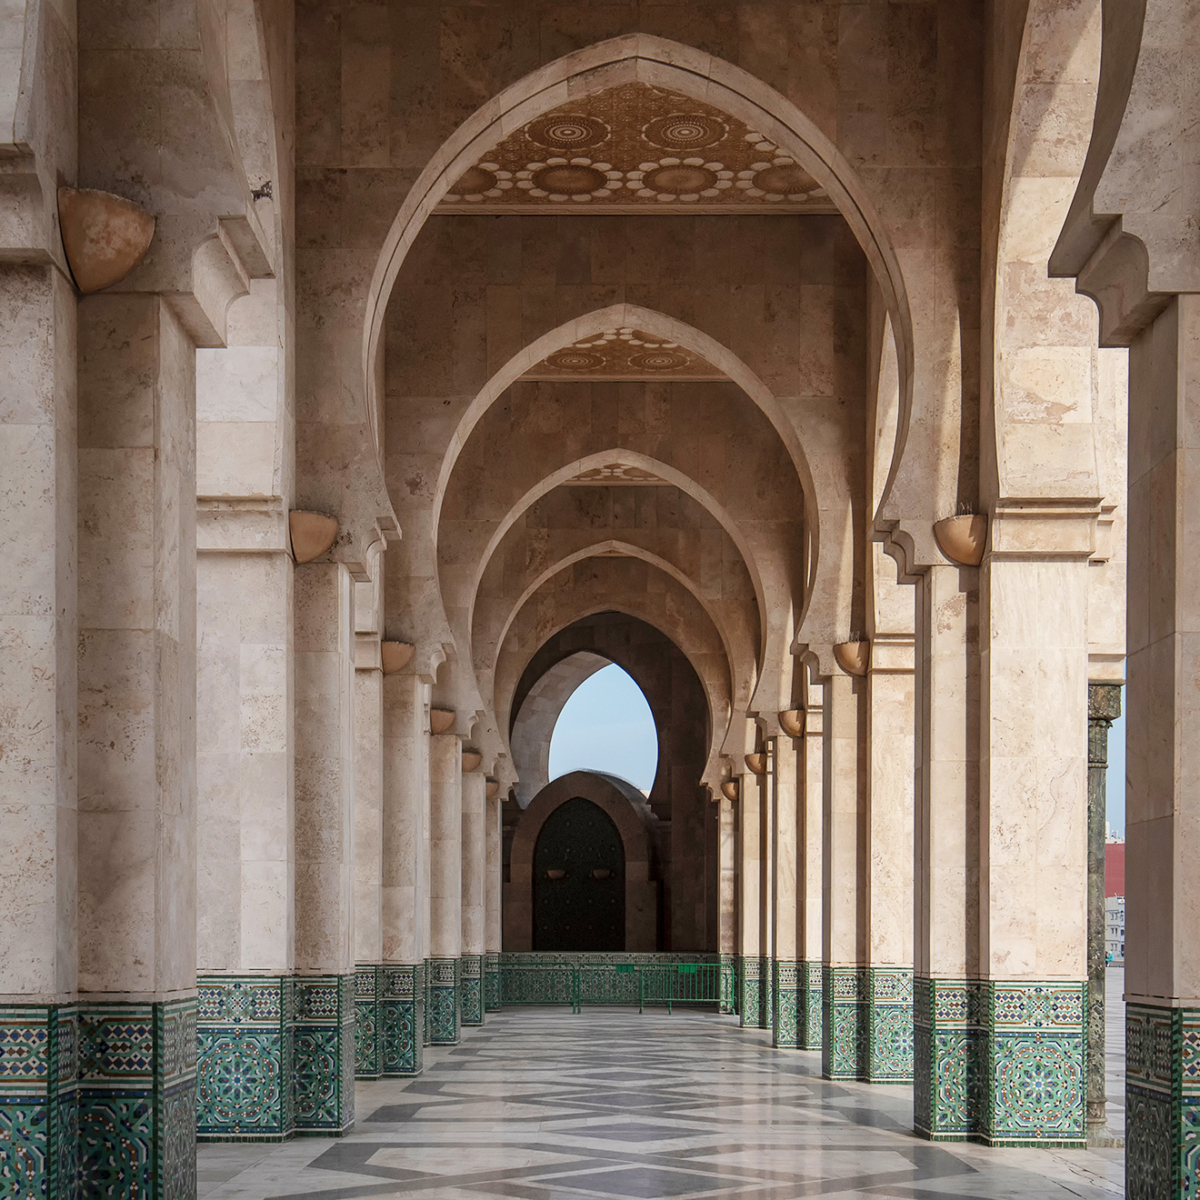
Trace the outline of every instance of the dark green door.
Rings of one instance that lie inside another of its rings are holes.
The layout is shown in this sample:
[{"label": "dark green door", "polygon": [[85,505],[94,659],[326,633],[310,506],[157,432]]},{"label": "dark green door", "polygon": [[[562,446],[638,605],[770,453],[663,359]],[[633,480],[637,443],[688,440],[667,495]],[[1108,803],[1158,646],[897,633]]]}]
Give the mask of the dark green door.
[{"label": "dark green door", "polygon": [[540,831],[534,853],[534,950],[539,951],[623,951],[625,947],[625,868],[623,844],[615,824],[603,810],[589,800],[576,796],[552,812]]}]

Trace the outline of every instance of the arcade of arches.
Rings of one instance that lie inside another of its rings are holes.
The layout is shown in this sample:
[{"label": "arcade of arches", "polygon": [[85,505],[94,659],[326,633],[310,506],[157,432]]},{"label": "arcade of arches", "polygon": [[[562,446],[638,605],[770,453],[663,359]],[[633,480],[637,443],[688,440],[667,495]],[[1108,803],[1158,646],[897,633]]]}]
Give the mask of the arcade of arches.
[{"label": "arcade of arches", "polygon": [[[717,964],[738,984],[725,1002],[784,1055],[816,1049],[826,1078],[912,1083],[915,1134],[1003,1147],[1084,1147],[1104,1124],[1102,916],[1095,913],[1106,729],[1128,684],[1127,1194],[1151,1200],[1194,1195],[1200,1183],[1200,674],[1200,474],[1200,95],[1193,83],[1200,33],[1191,0],[675,0],[353,3],[343,0],[14,0],[0,8],[0,670],[0,1178],[7,1195],[194,1197],[196,1141],[271,1140],[352,1130],[355,1080],[420,1074],[424,1044],[449,1045],[503,1002],[506,964],[579,953]],[[613,661],[639,682],[659,729],[659,772],[647,797],[602,774],[548,780],[547,743],[561,705],[587,676]]]}]

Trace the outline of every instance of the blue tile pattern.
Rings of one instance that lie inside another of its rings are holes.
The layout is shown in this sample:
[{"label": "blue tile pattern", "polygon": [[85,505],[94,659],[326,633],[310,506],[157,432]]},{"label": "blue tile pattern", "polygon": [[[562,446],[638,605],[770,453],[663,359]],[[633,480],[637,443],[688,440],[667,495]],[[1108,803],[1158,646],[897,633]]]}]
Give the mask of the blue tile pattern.
[{"label": "blue tile pattern", "polygon": [[1076,1147],[1085,1146],[1085,1022],[1087,985],[1083,982],[989,981],[954,979],[920,979],[914,989],[914,1125],[918,1133],[932,1140],[971,1140],[990,1145]]},{"label": "blue tile pattern", "polygon": [[1126,1009],[1126,1195],[1132,1200],[1149,1200],[1160,1197],[1193,1199],[1200,1195],[1200,1009],[1163,1007],[1130,1003]]},{"label": "blue tile pattern", "polygon": [[340,1135],[354,1126],[354,974],[303,977],[297,977],[294,982],[296,1004],[293,1038],[293,1068],[295,1115],[295,1133],[302,1134]]},{"label": "blue tile pattern", "polygon": [[484,960],[482,955],[462,955],[459,961],[459,1004],[461,1025],[482,1025],[484,1020],[483,973]]},{"label": "blue tile pattern", "polygon": [[423,1067],[426,986],[425,977],[425,963],[411,965],[387,965],[379,968],[379,997],[381,1066],[384,1077],[418,1075]]},{"label": "blue tile pattern", "polygon": [[295,998],[292,977],[278,976],[201,976],[198,983],[197,1039],[197,1136],[199,1141],[280,1141],[290,1137],[294,1129],[292,1062]]}]

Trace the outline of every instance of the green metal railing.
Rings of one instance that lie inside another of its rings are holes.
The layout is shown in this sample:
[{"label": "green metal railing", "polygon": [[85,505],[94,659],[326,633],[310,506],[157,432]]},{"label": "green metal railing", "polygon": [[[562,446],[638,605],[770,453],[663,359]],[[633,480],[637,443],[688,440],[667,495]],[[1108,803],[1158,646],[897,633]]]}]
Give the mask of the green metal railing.
[{"label": "green metal railing", "polygon": [[670,1013],[676,1004],[711,1005],[725,1012],[735,1012],[737,995],[735,962],[714,957],[699,962],[668,954],[591,955],[587,954],[504,954],[501,959],[501,999],[503,1005],[541,1005],[568,1006],[577,1014],[585,1004],[635,1006],[643,1013],[647,1006],[665,1006]]}]

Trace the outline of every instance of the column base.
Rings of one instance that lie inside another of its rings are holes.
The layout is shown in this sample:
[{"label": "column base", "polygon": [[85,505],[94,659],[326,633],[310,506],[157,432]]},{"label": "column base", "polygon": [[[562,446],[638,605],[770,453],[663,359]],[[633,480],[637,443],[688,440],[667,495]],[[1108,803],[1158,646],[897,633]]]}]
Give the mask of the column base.
[{"label": "column base", "polygon": [[485,1012],[498,1011],[502,1008],[501,999],[500,952],[485,953],[484,960],[484,986]]},{"label": "column base", "polygon": [[970,1140],[993,1146],[1086,1148],[1085,1099],[1085,1044],[1086,982],[1048,982],[924,979],[916,980],[914,1011],[914,1125],[917,1133],[931,1140]]},{"label": "column base", "polygon": [[431,1045],[454,1045],[458,1043],[460,1034],[459,1027],[460,1016],[459,1001],[459,958],[433,958],[427,960],[431,974],[430,983],[430,1005],[429,1028]]},{"label": "column base", "polygon": [[819,961],[803,961],[798,964],[797,1005],[798,1046],[803,1049],[821,1051],[823,1042],[823,967]]},{"label": "column base", "polygon": [[1129,1200],[1149,1200],[1160,1197],[1173,1200],[1200,1195],[1200,1008],[1171,1008],[1130,1003],[1126,1010],[1126,1194]]},{"label": "column base", "polygon": [[745,1028],[761,1028],[763,990],[761,976],[761,959],[756,956],[739,956],[738,982],[739,986],[739,1001],[738,1008],[741,1020],[741,1026]]},{"label": "column base", "polygon": [[793,960],[772,960],[773,1046],[777,1048],[796,1049],[801,1048],[799,1028],[799,983],[803,964]]},{"label": "column base", "polygon": [[422,1046],[430,1046],[432,1042],[432,996],[433,960],[426,957],[423,961],[424,967],[424,1001],[422,1028]]},{"label": "column base", "polygon": [[901,967],[870,967],[867,974],[868,994],[865,1000],[865,1013],[859,1016],[866,1021],[866,1068],[862,1078],[867,1082],[912,1084],[913,1078],[914,1044],[913,1017],[913,969]]},{"label": "column base", "polygon": [[201,976],[198,980],[197,1039],[197,1140],[203,1142],[231,1141],[278,1142],[289,1139],[294,1131],[293,1061],[294,981],[290,975],[271,976]]},{"label": "column base", "polygon": [[869,991],[868,968],[854,966],[824,966],[822,973],[822,1074],[825,1079],[860,1079],[867,1069],[868,1025],[863,1019],[864,1003]]},{"label": "column base", "polygon": [[303,976],[295,978],[295,1022],[293,1035],[295,1092],[295,1134],[300,1135],[340,1136],[352,1129],[354,1122],[354,974],[343,975]]},{"label": "column base", "polygon": [[460,1021],[463,1026],[481,1026],[484,1022],[483,971],[483,955],[462,955],[459,960],[459,997]]},{"label": "column base", "polygon": [[422,963],[413,965],[386,965],[379,967],[379,1015],[381,1076],[386,1077],[418,1076],[423,1068],[423,1032],[425,1024],[425,967]]},{"label": "column base", "polygon": [[739,1004],[738,995],[740,974],[738,956],[721,954],[718,958],[721,972],[720,995],[718,1010],[722,1015],[731,1015],[739,1012]]},{"label": "column base", "polygon": [[381,1058],[378,993],[380,968],[378,964],[355,964],[355,1080],[377,1080],[381,1074]]}]

